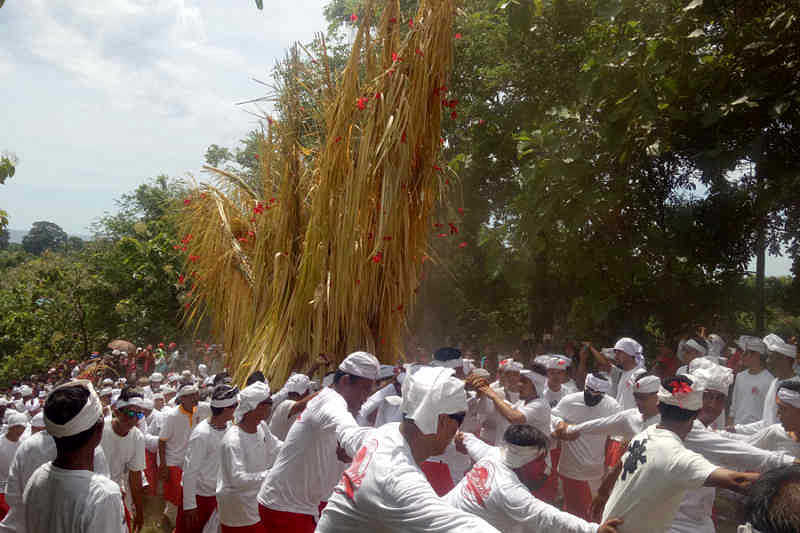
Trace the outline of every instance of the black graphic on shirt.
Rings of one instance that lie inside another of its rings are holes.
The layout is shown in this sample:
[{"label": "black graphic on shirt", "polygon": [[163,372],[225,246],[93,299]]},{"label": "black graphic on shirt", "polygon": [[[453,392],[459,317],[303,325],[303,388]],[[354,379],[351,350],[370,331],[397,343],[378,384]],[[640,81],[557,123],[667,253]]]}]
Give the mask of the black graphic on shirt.
[{"label": "black graphic on shirt", "polygon": [[632,442],[629,448],[627,456],[623,464],[623,472],[621,477],[624,482],[628,474],[633,475],[640,463],[644,465],[647,461],[646,454],[646,443],[648,439],[643,439],[640,441],[636,441]]}]

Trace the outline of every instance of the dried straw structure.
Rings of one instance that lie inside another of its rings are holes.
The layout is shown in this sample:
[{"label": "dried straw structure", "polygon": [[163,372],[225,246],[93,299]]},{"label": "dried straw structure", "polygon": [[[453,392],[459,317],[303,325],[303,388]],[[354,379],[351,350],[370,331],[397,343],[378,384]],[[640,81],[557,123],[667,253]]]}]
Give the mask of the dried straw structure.
[{"label": "dried straw structure", "polygon": [[[371,351],[384,361],[401,360],[406,316],[413,304],[429,244],[431,216],[449,184],[439,164],[441,113],[451,111],[441,105],[452,60],[454,0],[422,0],[415,18],[402,21],[396,0],[385,5],[376,31],[369,32],[372,4],[365,8],[346,68],[335,85],[330,79],[327,56],[322,59],[321,88],[310,88],[308,69],[298,60],[296,50],[290,55],[277,104],[282,119],[270,125],[260,148],[260,185],[253,187],[241,178],[210,168],[220,185],[201,184],[186,201],[180,217],[188,256],[186,269],[195,284],[187,302],[187,319],[192,322],[207,315],[229,354],[228,366],[240,383],[254,368],[281,382],[311,354],[328,353],[338,360],[357,348]],[[308,126],[317,123],[322,132]]]}]

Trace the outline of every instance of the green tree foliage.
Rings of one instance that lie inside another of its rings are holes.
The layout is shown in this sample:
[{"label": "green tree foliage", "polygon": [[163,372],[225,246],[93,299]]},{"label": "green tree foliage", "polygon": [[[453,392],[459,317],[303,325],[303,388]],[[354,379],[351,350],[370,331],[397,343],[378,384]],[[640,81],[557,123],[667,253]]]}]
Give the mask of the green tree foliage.
[{"label": "green tree foliage", "polygon": [[61,227],[52,222],[46,221],[38,221],[33,223],[31,230],[23,237],[22,244],[26,252],[35,255],[41,255],[45,250],[62,251],[65,249],[68,237]]},{"label": "green tree foliage", "polygon": [[4,250],[8,249],[10,236],[8,229],[4,227],[0,229],[0,250]]}]

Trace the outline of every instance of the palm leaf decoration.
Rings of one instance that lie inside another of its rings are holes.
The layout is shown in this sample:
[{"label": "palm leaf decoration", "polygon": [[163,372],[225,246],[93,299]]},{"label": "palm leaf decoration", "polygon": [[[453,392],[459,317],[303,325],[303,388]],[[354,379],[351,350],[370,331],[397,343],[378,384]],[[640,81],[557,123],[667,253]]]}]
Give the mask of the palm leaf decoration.
[{"label": "palm leaf decoration", "polygon": [[334,82],[323,40],[317,41],[322,52],[318,60],[302,62],[298,46],[291,50],[276,82],[278,120],[270,120],[259,142],[259,174],[255,182],[215,168],[206,168],[215,181],[198,185],[186,200],[180,216],[187,251],[186,270],[192,289],[186,296],[186,321],[193,324],[206,317],[226,347],[227,365],[239,383],[256,368],[278,382],[306,364],[310,354],[327,353],[340,360],[351,351],[365,348],[386,362],[402,360],[407,313],[411,310],[430,243],[432,213],[443,201],[450,183],[439,166],[440,132],[446,83],[452,62],[454,0],[422,0],[413,20],[402,20],[397,0],[384,5],[376,29],[371,30],[375,4],[364,6],[347,65]]}]

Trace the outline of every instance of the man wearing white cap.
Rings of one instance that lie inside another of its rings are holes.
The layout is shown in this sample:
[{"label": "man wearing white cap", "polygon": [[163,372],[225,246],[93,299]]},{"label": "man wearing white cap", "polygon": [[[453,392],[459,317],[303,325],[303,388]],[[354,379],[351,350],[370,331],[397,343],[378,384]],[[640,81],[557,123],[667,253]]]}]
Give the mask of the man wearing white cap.
[{"label": "man wearing white cap", "polygon": [[149,379],[149,384],[143,388],[145,398],[152,399],[153,395],[159,392],[164,378],[162,374],[158,372],[154,372]]},{"label": "man wearing white cap", "polygon": [[181,502],[181,486],[182,468],[188,443],[192,430],[199,422],[199,416],[197,412],[198,394],[197,388],[193,385],[185,385],[180,388],[176,397],[177,405],[164,414],[159,440],[159,474],[164,483],[164,497],[167,502],[165,513],[170,522],[175,522],[178,507]]},{"label": "man wearing white cap", "polygon": [[371,529],[387,532],[413,533],[458,531],[487,532],[496,530],[480,518],[453,507],[437,496],[426,479],[419,466],[428,457],[443,453],[453,438],[466,412],[466,398],[463,381],[454,377],[454,369],[425,367],[406,377],[402,386],[404,420],[400,423],[387,424],[360,437],[361,446],[333,493],[317,527],[318,533],[362,533]]},{"label": "man wearing white cap", "polygon": [[283,388],[285,392],[286,399],[277,406],[273,410],[269,425],[270,432],[277,438],[281,440],[285,439],[290,428],[300,414],[302,405],[296,408],[297,402],[303,398],[308,394],[310,386],[310,381],[307,375],[301,374],[293,374],[287,381]]},{"label": "man wearing white cap", "polygon": [[53,390],[48,397],[44,408],[47,431],[54,438],[57,451],[56,459],[41,466],[31,475],[23,494],[26,529],[26,533],[60,533],[97,532],[120,533],[126,530],[121,495],[118,485],[106,477],[92,472],[95,451],[102,438],[104,423],[99,399],[89,381],[79,381],[65,384]]},{"label": "man wearing white cap", "polygon": [[763,449],[784,452],[796,457],[800,457],[800,410],[800,380],[793,379],[783,381],[779,384],[776,399],[778,407],[777,411],[780,422],[772,425],[751,436],[746,437],[746,442]]},{"label": "man wearing white cap", "polygon": [[[577,439],[563,442],[558,466],[558,470],[564,489],[565,501],[565,510],[584,519],[588,518],[593,494],[599,489],[605,470],[605,448],[607,435],[582,434]],[[620,406],[615,400],[606,394],[610,389],[610,382],[602,376],[594,374],[587,374],[584,391],[565,396],[551,412],[556,423],[578,424],[590,420],[607,417],[620,411]]]},{"label": "man wearing white cap", "polygon": [[551,408],[555,407],[562,398],[577,391],[577,387],[567,385],[568,380],[568,376],[567,372],[572,362],[571,358],[561,355],[546,355],[537,357],[534,362],[544,367],[547,374],[547,388],[541,396],[547,401]]},{"label": "man wearing white cap", "polygon": [[0,520],[2,520],[8,512],[9,508],[5,498],[7,481],[11,464],[17,449],[20,444],[20,438],[25,430],[27,423],[27,418],[21,413],[10,414],[6,432],[0,438]]},{"label": "man wearing white cap", "polygon": [[[363,404],[360,409],[357,419],[358,423],[363,426],[374,425],[377,415],[378,409],[386,397],[400,394],[400,384],[395,379],[391,382],[386,384],[371,395]],[[393,366],[391,377],[394,377]]]},{"label": "man wearing white cap", "polygon": [[687,490],[708,486],[715,486],[742,491],[759,475],[741,473],[716,467],[701,455],[686,449],[682,441],[692,429],[694,421],[703,405],[703,387],[687,376],[676,376],[663,380],[659,393],[661,422],[646,429],[632,440],[621,462],[621,473],[615,483],[603,513],[604,520],[611,516],[622,518],[625,522],[618,527],[619,533],[662,532],[668,530]]},{"label": "man wearing white cap", "polygon": [[220,470],[220,448],[238,402],[238,389],[223,384],[214,388],[211,401],[212,416],[208,419],[202,420],[192,432],[188,443],[182,478],[182,503],[176,521],[175,533],[202,533],[204,527],[217,507],[216,488]]},{"label": "man wearing white cap", "polygon": [[548,451],[548,440],[545,434],[532,426],[526,424],[509,426],[504,433],[499,447],[487,445],[472,435],[461,433],[456,437],[475,463],[470,473],[444,498],[450,505],[480,517],[501,531],[549,531],[563,533],[613,533],[618,520],[612,520],[602,526],[584,520],[541,501],[531,494],[542,484],[542,473],[531,468]]},{"label": "man wearing white cap", "polygon": [[271,402],[268,385],[264,382],[256,381],[242,390],[239,396],[239,403],[234,413],[235,425],[225,434],[220,449],[220,474],[217,486],[217,496],[222,533],[264,533],[256,497],[263,481],[274,462],[282,443],[264,429],[262,422],[268,418],[271,407]]},{"label": "man wearing white cap", "polygon": [[615,361],[621,366],[622,370],[618,383],[618,387],[616,399],[622,409],[625,410],[636,407],[634,395],[634,391],[637,375],[645,372],[642,346],[634,339],[627,337],[623,337],[616,342],[614,346]]},{"label": "man wearing white cap", "polygon": [[734,425],[747,424],[759,421],[763,416],[767,392],[771,387],[774,377],[766,368],[767,347],[761,339],[749,336],[742,336],[736,341],[738,346],[743,350],[742,360],[745,370],[739,372],[736,376],[728,420],[728,425]]},{"label": "man wearing white cap", "polygon": [[336,372],[332,386],[324,388],[308,403],[300,418],[291,426],[284,443],[258,494],[259,511],[264,525],[268,531],[313,532],[319,513],[320,504],[327,499],[346,466],[337,435],[345,429],[358,427],[353,415],[371,393],[379,370],[379,362],[373,355],[365,352],[354,352],[346,357]]}]

